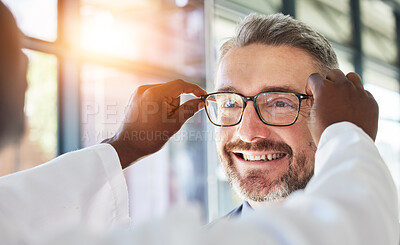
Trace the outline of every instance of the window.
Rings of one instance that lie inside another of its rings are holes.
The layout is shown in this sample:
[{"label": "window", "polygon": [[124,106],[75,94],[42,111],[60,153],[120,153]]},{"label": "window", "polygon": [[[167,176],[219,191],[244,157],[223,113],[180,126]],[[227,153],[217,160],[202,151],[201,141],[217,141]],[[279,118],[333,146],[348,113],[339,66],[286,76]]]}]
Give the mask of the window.
[{"label": "window", "polygon": [[[269,14],[273,12],[270,10],[280,9],[281,7],[281,0],[271,0],[267,1],[259,0],[248,1],[244,0],[229,0],[223,1],[217,0],[215,4],[220,5],[233,6],[229,8],[233,11],[235,7],[236,8],[243,10],[247,12],[257,12],[267,14]],[[232,5],[228,4],[232,3]]]},{"label": "window", "polygon": [[30,50],[24,50],[29,59],[29,64],[27,76],[28,84],[28,88],[26,94],[26,104],[25,108],[26,120],[26,130],[21,142],[7,147],[0,152],[0,176],[14,172],[30,168],[53,159],[57,154],[57,58],[53,55]]},{"label": "window", "polygon": [[350,72],[354,72],[354,66],[352,62],[353,57],[352,56],[352,55],[348,53],[340,47],[336,46],[334,46],[334,49],[336,53],[338,59],[339,65],[339,69],[340,69],[346,74]]},{"label": "window", "polygon": [[[147,84],[171,81],[179,78],[205,86],[204,15],[203,1],[116,1],[84,0],[78,1],[56,0],[12,1],[4,1],[10,8],[24,34],[24,43],[30,62],[26,112],[29,126],[26,135],[21,143],[3,150],[0,154],[0,176],[9,173],[48,161],[61,153],[98,143],[114,134],[122,121],[125,107],[131,95],[138,86]],[[207,215],[206,142],[205,138],[191,137],[190,132],[202,129],[205,121],[200,113],[183,127],[182,133],[168,143],[160,152],[128,169],[125,172],[131,193],[131,206],[135,215],[135,221],[146,220],[161,214],[173,203],[192,201],[198,202]]]},{"label": "window", "polygon": [[129,61],[137,61],[141,63],[159,66],[172,72],[190,77],[199,77],[204,76],[203,21],[203,12],[201,5],[195,5],[187,6],[183,9],[178,7],[174,4],[170,6],[162,6],[160,1],[122,2],[118,3],[102,1],[85,1],[81,1],[82,34],[81,47],[90,54],[107,55]]},{"label": "window", "polygon": [[[389,168],[398,189],[400,188],[400,138],[395,136],[400,135],[400,97],[399,93],[375,84],[373,83],[367,83],[364,87],[373,94],[379,105],[379,117],[378,132],[376,140],[376,144],[380,152],[382,157]],[[386,78],[378,73],[374,74],[370,74],[366,75],[366,81],[368,77],[375,78]]]},{"label": "window", "polygon": [[397,61],[397,54],[395,26],[396,26],[393,10],[390,6],[383,2],[379,1],[361,1],[361,10],[362,32],[362,47],[365,54],[369,56],[394,65]]},{"label": "window", "polygon": [[325,36],[332,41],[345,45],[349,45],[351,42],[351,28],[350,11],[349,0],[330,1],[328,0],[303,0],[299,1],[296,1],[297,7],[296,11],[298,19],[303,21],[309,25],[314,28]]},{"label": "window", "polygon": [[57,0],[23,0],[19,1],[7,0],[3,0],[6,6],[8,6],[13,13],[17,21],[19,27],[23,32],[27,36],[43,40],[50,41],[55,41],[57,38]]},{"label": "window", "polygon": [[[81,118],[80,122],[81,146],[90,146],[114,135],[123,120],[125,108],[132,93],[141,85],[166,82],[180,78],[204,86],[205,67],[204,38],[204,14],[202,2],[188,2],[184,7],[180,7],[174,2],[162,2],[158,0],[146,1],[123,1],[115,2],[83,0],[80,6],[80,13],[82,22],[80,47],[84,54],[84,62],[80,68],[80,102]],[[206,146],[205,136],[191,135],[190,132],[201,132],[205,121],[200,114],[189,121],[177,135],[159,152],[136,163],[125,171],[130,194],[131,211],[134,215],[136,223],[152,219],[164,213],[170,205],[190,201],[199,203],[207,215]],[[138,134],[137,137],[157,137],[154,135],[144,135]]]}]

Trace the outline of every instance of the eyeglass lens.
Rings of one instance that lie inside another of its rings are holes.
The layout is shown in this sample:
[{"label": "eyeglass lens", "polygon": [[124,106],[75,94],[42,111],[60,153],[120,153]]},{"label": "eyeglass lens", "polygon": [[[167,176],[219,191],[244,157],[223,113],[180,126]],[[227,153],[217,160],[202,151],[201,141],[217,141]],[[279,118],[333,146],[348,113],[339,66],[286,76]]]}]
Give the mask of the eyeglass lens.
[{"label": "eyeglass lens", "polygon": [[[256,98],[256,103],[259,115],[264,122],[265,123],[276,125],[287,125],[293,123],[296,119],[299,108],[299,100],[296,95],[289,93],[270,92],[268,93],[261,93]],[[241,120],[244,109],[245,103],[241,95],[231,93],[219,93],[213,94],[207,97],[206,104],[207,114],[212,122],[217,125],[226,126],[238,124]]]}]

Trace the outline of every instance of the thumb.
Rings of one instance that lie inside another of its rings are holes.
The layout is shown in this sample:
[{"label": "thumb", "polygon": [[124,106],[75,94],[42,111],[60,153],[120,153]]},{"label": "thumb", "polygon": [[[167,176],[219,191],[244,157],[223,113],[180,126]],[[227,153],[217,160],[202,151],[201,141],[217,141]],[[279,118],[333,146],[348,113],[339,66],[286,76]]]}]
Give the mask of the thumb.
[{"label": "thumb", "polygon": [[187,101],[180,106],[177,111],[177,112],[179,116],[179,120],[182,124],[187,120],[190,118],[197,112],[204,107],[204,102],[200,99],[194,99]]}]

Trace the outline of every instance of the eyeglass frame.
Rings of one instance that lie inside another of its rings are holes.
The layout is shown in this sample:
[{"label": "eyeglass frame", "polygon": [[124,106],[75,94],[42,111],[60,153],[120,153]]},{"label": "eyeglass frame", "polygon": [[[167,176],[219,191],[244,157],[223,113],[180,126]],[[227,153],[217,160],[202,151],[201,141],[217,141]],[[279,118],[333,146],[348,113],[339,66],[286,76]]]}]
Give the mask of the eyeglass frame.
[{"label": "eyeglass frame", "polygon": [[[241,123],[246,106],[248,101],[253,101],[253,105],[255,109],[260,120],[265,124],[271,126],[284,127],[293,125],[297,120],[300,113],[302,99],[303,101],[312,97],[312,95],[308,95],[300,93],[283,91],[267,91],[261,92],[257,94],[254,96],[245,96],[239,93],[233,92],[221,91],[223,92],[216,92],[200,96],[200,99],[204,102],[205,108],[206,113],[209,120],[213,125],[220,127],[228,127],[235,126]],[[299,103],[297,113],[295,118],[293,122],[289,124],[280,125],[272,124],[267,122],[262,118],[261,113],[258,106],[257,101],[258,96],[266,93],[279,93],[290,94],[295,95],[298,99]],[[208,97],[217,94],[233,94],[238,95],[242,98],[244,105],[242,108],[242,112],[241,113],[240,118],[237,123],[228,125],[221,125],[217,124],[212,121],[207,109],[206,101]]]}]

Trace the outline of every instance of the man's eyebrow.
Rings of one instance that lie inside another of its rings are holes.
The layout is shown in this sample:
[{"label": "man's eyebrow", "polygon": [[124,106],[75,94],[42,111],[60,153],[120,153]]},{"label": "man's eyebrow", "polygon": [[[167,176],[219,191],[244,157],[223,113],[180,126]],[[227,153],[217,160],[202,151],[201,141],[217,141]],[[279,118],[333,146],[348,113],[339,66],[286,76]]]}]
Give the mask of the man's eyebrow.
[{"label": "man's eyebrow", "polygon": [[232,86],[226,86],[228,87],[223,87],[218,89],[218,92],[235,92],[239,91]]},{"label": "man's eyebrow", "polygon": [[266,86],[268,87],[264,87],[260,92],[301,92],[299,91],[295,91],[297,90],[289,86]]},{"label": "man's eyebrow", "polygon": [[[263,87],[259,92],[292,92],[303,93],[300,91],[295,91],[297,90],[289,86],[265,86],[267,87]],[[238,92],[238,91],[235,87],[231,86],[226,86],[228,87],[223,87],[218,89],[218,92]]]}]

